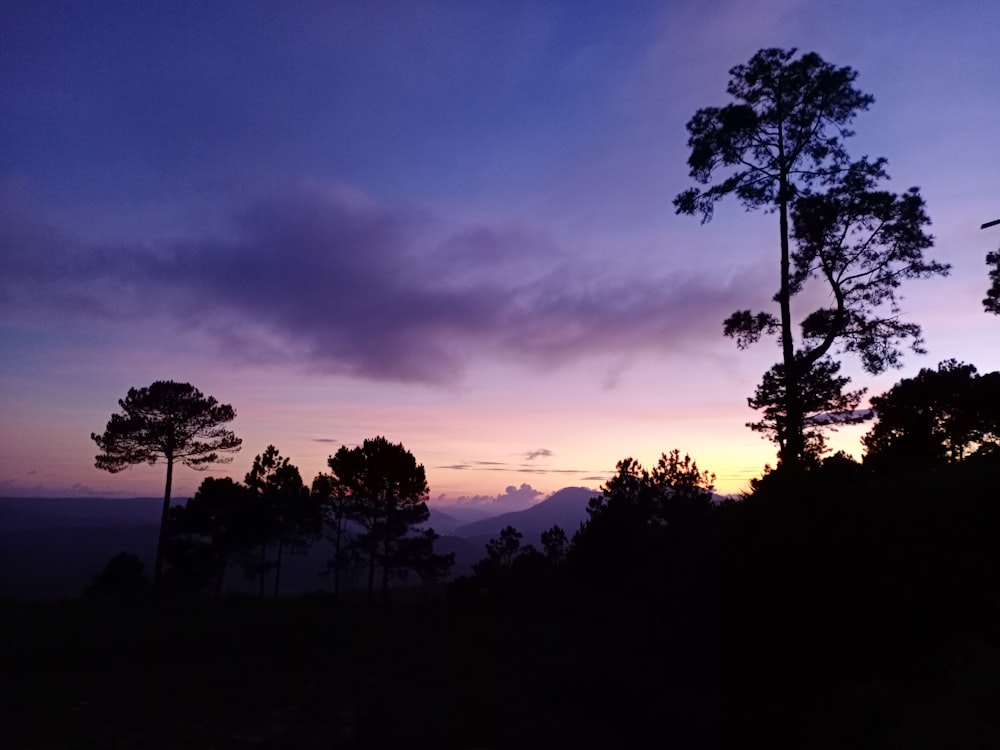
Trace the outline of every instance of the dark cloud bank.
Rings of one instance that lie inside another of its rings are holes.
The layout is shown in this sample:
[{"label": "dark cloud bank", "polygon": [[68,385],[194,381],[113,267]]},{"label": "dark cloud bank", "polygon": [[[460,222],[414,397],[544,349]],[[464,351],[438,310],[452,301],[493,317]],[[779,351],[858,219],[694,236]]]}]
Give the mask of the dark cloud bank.
[{"label": "dark cloud bank", "polygon": [[8,319],[86,321],[164,321],[182,334],[207,341],[225,360],[292,364],[318,372],[400,382],[447,383],[460,377],[467,358],[486,355],[551,367],[591,354],[621,355],[644,350],[661,351],[694,339],[719,336],[720,323],[747,291],[713,279],[684,277],[668,269],[628,268],[608,274],[520,227],[452,226],[415,212],[385,210],[349,191],[312,187],[258,203],[237,216],[227,237],[195,238],[152,246],[129,242],[90,247],[17,209],[1,209],[0,235],[3,251],[0,305]]}]

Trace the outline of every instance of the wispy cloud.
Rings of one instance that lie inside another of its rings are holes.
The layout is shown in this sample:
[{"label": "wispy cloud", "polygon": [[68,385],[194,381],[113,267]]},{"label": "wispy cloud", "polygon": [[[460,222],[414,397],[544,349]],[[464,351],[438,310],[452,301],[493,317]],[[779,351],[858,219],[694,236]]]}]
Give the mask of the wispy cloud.
[{"label": "wispy cloud", "polygon": [[536,450],[528,451],[525,455],[526,460],[531,461],[537,458],[542,457],[551,457],[553,454],[551,450],[547,449],[538,449]]},{"label": "wispy cloud", "polygon": [[526,228],[470,226],[445,231],[440,221],[417,212],[386,210],[353,191],[310,185],[252,205],[238,215],[224,238],[198,237],[156,246],[137,244],[86,246],[32,216],[5,214],[0,239],[5,249],[0,287],[0,307],[10,316],[63,316],[82,322],[115,324],[163,319],[189,342],[198,339],[225,360],[294,366],[317,372],[399,382],[447,383],[460,378],[470,357],[505,355],[538,367],[554,367],[588,355],[629,354],[645,350],[664,350],[718,332],[719,323],[744,293],[710,277],[654,275],[641,268],[611,276],[569,261],[542,236]]}]

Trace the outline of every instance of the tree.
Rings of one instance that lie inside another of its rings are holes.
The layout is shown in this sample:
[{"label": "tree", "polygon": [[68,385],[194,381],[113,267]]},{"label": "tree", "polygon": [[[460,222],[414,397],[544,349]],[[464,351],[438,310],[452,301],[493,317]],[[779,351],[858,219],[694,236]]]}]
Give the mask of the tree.
[{"label": "tree", "polygon": [[523,534],[509,524],[500,531],[498,537],[490,539],[485,546],[487,556],[473,565],[473,572],[480,585],[488,589],[496,587],[503,588],[513,587],[517,588],[526,585],[537,584],[540,576],[545,574],[551,566],[544,556],[532,544],[522,545]]},{"label": "tree", "polygon": [[383,597],[387,596],[390,579],[403,576],[409,570],[417,569],[426,564],[431,545],[411,541],[416,527],[428,520],[429,512],[426,502],[429,494],[424,467],[400,444],[391,443],[383,437],[375,437],[352,449],[343,446],[327,461],[331,471],[327,492],[344,499],[347,518],[362,528],[355,541],[368,559],[368,596],[373,594],[376,568],[381,566]]},{"label": "tree", "polygon": [[987,296],[983,299],[983,304],[986,311],[995,314],[1000,315],[1000,250],[986,254],[986,264],[991,267],[989,273],[989,277],[991,285],[987,292]]},{"label": "tree", "polygon": [[[814,465],[825,451],[826,443],[823,431],[840,425],[860,423],[870,417],[869,411],[859,412],[857,407],[865,390],[845,392],[844,387],[849,381],[848,377],[839,375],[840,364],[829,358],[824,358],[802,373],[798,383],[803,411],[811,416],[803,420],[801,462],[805,465]],[[787,383],[782,364],[777,364],[765,373],[753,396],[748,399],[748,406],[762,412],[762,419],[746,424],[751,430],[765,434],[778,444],[781,456],[787,452],[788,416],[785,408]]]},{"label": "tree", "polygon": [[617,464],[617,474],[604,484],[601,497],[592,498],[587,510],[589,518],[588,524],[605,515],[626,512],[640,524],[646,526],[664,526],[709,506],[714,488],[715,475],[699,469],[696,462],[686,453],[682,459],[678,450],[674,449],[668,454],[662,454],[652,471],[645,470],[634,458],[625,458]]},{"label": "tree", "polygon": [[973,455],[997,455],[1000,450],[1000,371],[980,376],[973,365],[948,360],[939,364],[937,370],[923,368],[915,378],[904,379],[880,396],[871,399],[879,420],[862,440],[867,452],[865,462],[874,466],[909,469],[916,467],[929,468],[961,462]]},{"label": "tree", "polygon": [[142,596],[148,586],[149,582],[144,573],[144,565],[138,556],[130,553],[120,552],[109,560],[101,572],[93,577],[90,585],[85,588],[85,597],[95,599],[117,599],[123,601],[131,601]]},{"label": "tree", "polygon": [[486,543],[487,561],[491,567],[499,569],[509,569],[517,557],[523,550],[521,543],[524,535],[512,526],[508,525],[501,530],[497,538],[492,538]]},{"label": "tree", "polygon": [[259,534],[260,559],[256,567],[259,580],[259,595],[263,595],[264,576],[271,566],[267,558],[267,546],[276,543],[276,558],[273,564],[275,572],[273,595],[278,596],[283,553],[286,546],[293,550],[305,549],[319,535],[322,523],[321,506],[310,494],[304,484],[298,469],[271,444],[263,454],[256,456],[251,469],[245,477],[245,484],[258,495],[263,509]]},{"label": "tree", "polygon": [[[923,200],[915,188],[899,196],[875,188],[886,177],[884,159],[851,161],[843,145],[854,117],[873,103],[873,97],[854,88],[855,72],[847,67],[837,69],[812,52],[795,59],[796,50],[769,49],[758,52],[748,64],[733,67],[727,91],[737,103],[699,110],[689,122],[690,176],[706,186],[720,170],[726,176],[706,189],[690,188],[673,201],[678,213],[701,215],[704,222],[711,218],[715,202],[733,193],[748,208],[779,212],[779,289],[774,298],[779,313],[738,311],[725,321],[723,332],[744,349],[765,334],[778,335],[783,356],[750,402],[754,408],[774,407],[764,424],[779,445],[781,464],[788,469],[800,468],[807,457],[810,442],[806,427],[811,408],[849,403],[855,394],[833,393],[830,403],[810,401],[817,393],[848,382],[831,376],[831,364],[821,364],[834,347],[858,354],[867,371],[875,373],[898,363],[900,345],[909,339],[914,350],[922,352],[919,326],[901,320],[896,290],[901,280],[948,273],[948,266],[923,259],[923,251],[931,246]],[[801,320],[801,347],[796,346],[790,300],[814,281],[824,285],[834,306],[817,310]]]},{"label": "tree", "polygon": [[573,538],[569,562],[587,578],[612,585],[622,581],[632,581],[643,587],[659,573],[670,542],[679,539],[692,527],[707,517],[711,511],[715,475],[699,469],[694,460],[676,450],[663,454],[651,472],[631,457],[617,463],[617,472],[602,488],[602,495],[591,499],[587,509],[588,519]]},{"label": "tree", "polygon": [[546,531],[542,532],[540,539],[544,553],[552,568],[560,568],[565,561],[569,548],[569,540],[565,531],[559,525],[555,525]]},{"label": "tree", "polygon": [[170,381],[156,381],[148,387],[129,390],[125,399],[119,400],[121,412],[112,415],[102,435],[90,434],[101,451],[95,458],[96,467],[114,473],[140,463],[156,464],[161,459],[165,461],[167,470],[159,537],[153,575],[154,585],[158,586],[161,580],[165,539],[168,526],[173,469],[175,462],[196,469],[205,469],[211,463],[229,463],[233,457],[222,455],[240,450],[243,441],[223,426],[235,419],[236,414],[232,406],[219,404],[214,397],[206,396],[189,384]]},{"label": "tree", "polygon": [[347,494],[347,487],[328,474],[321,473],[316,476],[312,484],[312,494],[322,509],[326,538],[334,545],[333,557],[328,563],[328,572],[332,571],[334,578],[334,596],[339,598],[342,571],[350,561],[352,549],[351,544],[352,538],[347,526],[351,510],[350,498]]},{"label": "tree", "polygon": [[[171,558],[168,554],[168,563],[173,567],[175,563],[185,565],[188,569],[182,577],[189,583],[204,579],[206,584],[197,584],[196,589],[210,584],[216,596],[220,596],[228,565],[234,558],[257,546],[263,508],[259,498],[246,486],[226,477],[221,478],[207,477],[187,504],[172,508],[170,526]],[[201,574],[191,568],[201,563],[210,568]]]}]

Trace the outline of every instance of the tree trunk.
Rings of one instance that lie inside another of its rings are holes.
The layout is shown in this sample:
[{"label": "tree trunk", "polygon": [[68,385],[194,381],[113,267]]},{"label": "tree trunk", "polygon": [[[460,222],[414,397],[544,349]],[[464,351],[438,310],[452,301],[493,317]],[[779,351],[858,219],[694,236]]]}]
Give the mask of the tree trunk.
[{"label": "tree trunk", "polygon": [[258,569],[259,584],[258,597],[262,599],[264,595],[264,583],[266,567],[266,543],[261,543],[260,552],[259,571]]},{"label": "tree trunk", "polygon": [[277,557],[275,571],[275,578],[273,592],[273,597],[277,599],[279,592],[279,586],[282,562],[283,538],[279,537],[278,542]]},{"label": "tree trunk", "polygon": [[373,598],[375,571],[375,563],[376,553],[374,549],[372,549],[369,554],[369,564],[368,587],[368,597],[369,601]]},{"label": "tree trunk", "polygon": [[782,130],[779,125],[778,139],[781,168],[778,193],[780,244],[781,255],[780,264],[780,284],[779,297],[782,353],[784,375],[786,424],[785,429],[784,448],[781,452],[781,463],[785,469],[794,472],[800,467],[803,453],[803,421],[797,365],[795,357],[790,306],[790,259],[788,209],[790,189],[785,159]]},{"label": "tree trunk", "polygon": [[338,525],[336,531],[334,542],[334,599],[339,601],[340,587],[341,545],[341,535],[340,522],[338,518]]},{"label": "tree trunk", "polygon": [[166,456],[167,470],[164,500],[161,515],[161,521],[153,573],[153,583],[156,590],[161,589],[163,560],[167,540],[170,502],[171,496],[173,461],[173,456]]},{"label": "tree trunk", "polygon": [[389,579],[390,565],[389,567],[390,544],[389,535],[387,530],[383,543],[382,580],[382,598],[385,602],[388,597]]},{"label": "tree trunk", "polygon": [[228,564],[225,558],[224,558],[218,568],[215,584],[215,599],[221,599],[223,584]]}]

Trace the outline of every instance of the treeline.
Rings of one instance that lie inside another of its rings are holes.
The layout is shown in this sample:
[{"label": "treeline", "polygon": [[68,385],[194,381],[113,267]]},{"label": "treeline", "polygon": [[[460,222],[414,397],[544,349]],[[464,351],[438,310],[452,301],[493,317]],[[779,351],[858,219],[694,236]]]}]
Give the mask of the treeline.
[{"label": "treeline", "polygon": [[[164,592],[221,594],[228,571],[236,567],[257,583],[259,596],[264,597],[267,578],[273,576],[270,594],[279,596],[282,567],[286,554],[304,552],[323,537],[332,543],[333,555],[322,573],[332,578],[334,595],[339,595],[345,576],[364,569],[369,599],[378,587],[384,599],[391,584],[413,573],[426,583],[449,575],[454,556],[434,554],[435,531],[422,526],[428,519],[426,471],[404,447],[377,436],[354,448],[341,447],[328,461],[330,472],[318,474],[307,487],[298,469],[272,445],[256,457],[242,484],[230,478],[206,478],[191,499],[169,509],[163,556],[166,566],[161,586]],[[123,554],[113,559],[87,590],[90,596],[135,597],[147,588],[141,563],[135,555]]]},{"label": "treeline", "polygon": [[995,539],[1000,525],[1000,372],[978,375],[973,366],[951,360],[903,381],[873,402],[879,419],[866,437],[863,462],[844,454],[812,455],[800,471],[768,470],[741,498],[718,501],[711,493],[713,477],[674,450],[649,470],[627,458],[589,506],[588,519],[569,541],[558,527],[545,534],[542,551],[523,545],[516,529],[508,527],[488,543],[486,558],[452,588],[455,606],[528,613],[554,606],[615,614],[594,639],[593,660],[606,650],[625,652],[634,639],[642,644],[643,659],[624,670],[641,685],[642,698],[665,720],[664,737],[698,746],[733,746],[748,738],[766,738],[771,746],[866,746],[993,747],[1000,738],[1000,623],[998,619],[1000,548]]},{"label": "treeline", "polygon": [[[472,574],[448,585],[449,597],[423,608],[384,609],[377,620],[348,626],[350,643],[362,643],[369,626],[390,633],[427,618],[390,658],[373,645],[364,653],[384,659],[379,677],[357,665],[349,679],[381,685],[377,698],[361,698],[361,705],[416,711],[396,698],[396,682],[417,679],[432,692],[414,698],[421,713],[433,712],[433,683],[462,678],[494,698],[475,700],[458,691],[471,735],[498,738],[498,746],[519,746],[529,728],[546,716],[537,746],[571,736],[578,742],[730,747],[759,739],[772,747],[996,747],[1000,742],[1000,599],[998,530],[1000,526],[1000,372],[981,374],[970,364],[950,360],[902,381],[871,401],[877,420],[864,439],[864,459],[824,454],[821,440],[797,462],[766,470],[741,498],[719,500],[712,492],[714,477],[676,449],[647,469],[631,458],[620,462],[577,531],[550,527],[535,548],[510,526],[488,542]],[[424,471],[403,447],[378,438],[330,457],[329,468],[306,488],[297,470],[271,446],[256,459],[244,482],[207,478],[193,498],[168,513],[164,573],[159,591],[218,593],[225,572],[235,566],[256,579],[263,595],[265,574],[273,573],[278,594],[282,558],[324,535],[331,543],[335,593],[344,575],[360,572],[370,598],[410,572],[428,581],[447,574],[452,558],[433,553],[434,532],[421,527],[428,517]],[[316,633],[294,653],[306,665],[327,647],[327,629],[366,615],[364,608],[331,606],[315,599],[285,602],[289,630],[304,617]],[[120,555],[95,580],[90,593],[129,597],[144,591],[139,560]],[[261,659],[278,645],[263,643],[222,651],[216,660]],[[411,649],[446,660],[447,667],[394,666]],[[488,719],[490,700],[530,714],[494,726]],[[332,688],[297,703],[322,716],[322,696],[345,697]],[[394,725],[388,715],[364,729],[374,737]],[[437,634],[438,629],[461,634],[461,652]],[[271,670],[293,669],[275,654]]]}]

